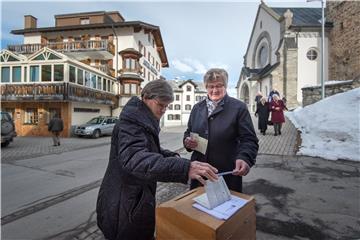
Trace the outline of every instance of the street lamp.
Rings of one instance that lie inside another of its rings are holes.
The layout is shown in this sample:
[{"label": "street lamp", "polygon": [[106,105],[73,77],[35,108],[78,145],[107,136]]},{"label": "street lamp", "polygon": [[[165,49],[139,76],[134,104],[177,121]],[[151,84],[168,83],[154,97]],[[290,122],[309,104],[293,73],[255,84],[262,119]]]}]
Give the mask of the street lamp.
[{"label": "street lamp", "polygon": [[324,1],[326,0],[307,0],[307,2],[321,1],[322,15],[321,22],[322,30],[321,39],[322,37],[321,48],[321,99],[323,99],[325,98],[325,94],[324,75],[324,62],[325,56],[324,52],[325,46],[325,26],[324,7]]}]

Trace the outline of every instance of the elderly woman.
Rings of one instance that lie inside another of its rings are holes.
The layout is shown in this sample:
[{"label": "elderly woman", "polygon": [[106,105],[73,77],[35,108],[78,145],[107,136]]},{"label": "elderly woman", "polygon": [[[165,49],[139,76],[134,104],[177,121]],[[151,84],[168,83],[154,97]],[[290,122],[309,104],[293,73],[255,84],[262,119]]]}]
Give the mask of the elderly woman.
[{"label": "elderly woman", "polygon": [[[254,165],[258,149],[258,142],[249,112],[245,103],[238,100],[227,95],[226,89],[228,82],[228,73],[223,69],[214,68],[207,71],[204,77],[204,84],[207,90],[208,95],[206,99],[194,105],[189,118],[187,130],[184,134],[183,142],[186,149],[193,152],[191,157],[191,161],[195,161],[206,162],[217,168],[219,172],[232,171],[232,174],[225,175],[224,178],[229,188],[235,191],[242,192],[242,177],[249,173],[250,167]],[[197,148],[197,142],[190,137],[190,133],[197,133],[202,137],[208,140],[207,151],[203,154],[193,149]],[[195,181],[191,181],[191,189],[199,186],[199,182]]]},{"label": "elderly woman", "polygon": [[197,179],[203,183],[203,177],[215,181],[217,177],[217,170],[206,163],[194,162],[181,158],[175,153],[161,148],[159,141],[159,121],[168,106],[173,100],[173,92],[171,87],[165,80],[155,80],[148,83],[142,91],[141,98],[135,97],[131,98],[125,106],[115,127],[112,135],[110,155],[108,166],[100,188],[97,203],[97,223],[107,239],[146,239],[154,239],[155,217],[155,197],[157,181],[168,182],[180,182],[186,184],[189,179]]},{"label": "elderly woman", "polygon": [[262,97],[257,105],[257,108],[255,114],[256,118],[258,115],[258,128],[263,135],[266,135],[267,126],[268,122],[269,114],[269,107],[265,97]]},{"label": "elderly woman", "polygon": [[273,94],[272,99],[273,97],[273,101],[270,104],[270,109],[272,113],[271,116],[271,121],[273,122],[274,130],[275,134],[274,132],[274,136],[281,135],[281,131],[282,123],[286,122],[285,121],[285,118],[283,112],[285,108],[285,106],[282,100],[280,100],[279,95],[275,94]]}]

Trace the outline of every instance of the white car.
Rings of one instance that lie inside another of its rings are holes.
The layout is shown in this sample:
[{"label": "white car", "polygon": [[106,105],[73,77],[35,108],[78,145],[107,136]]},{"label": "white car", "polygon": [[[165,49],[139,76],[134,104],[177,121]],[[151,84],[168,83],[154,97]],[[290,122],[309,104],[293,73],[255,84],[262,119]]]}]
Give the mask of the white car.
[{"label": "white car", "polygon": [[117,117],[105,116],[99,116],[92,119],[85,124],[80,125],[75,128],[75,135],[80,136],[78,137],[86,136],[90,136],[94,138],[98,138],[103,135],[111,135],[117,119],[119,118]]}]

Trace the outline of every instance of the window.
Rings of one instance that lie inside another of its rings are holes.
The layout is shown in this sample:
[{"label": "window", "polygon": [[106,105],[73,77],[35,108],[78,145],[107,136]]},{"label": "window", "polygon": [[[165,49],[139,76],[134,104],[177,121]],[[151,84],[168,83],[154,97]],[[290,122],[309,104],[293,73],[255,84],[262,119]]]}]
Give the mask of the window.
[{"label": "window", "polygon": [[82,69],[78,69],[77,72],[77,82],[79,85],[83,85],[84,83],[84,74],[83,76],[84,71]]},{"label": "window", "polygon": [[89,18],[81,18],[80,20],[80,24],[83,25],[90,24],[90,22]]},{"label": "window", "polygon": [[125,68],[129,70],[134,70],[136,66],[135,65],[135,60],[130,58],[126,58],[128,59],[125,59]]},{"label": "window", "polygon": [[64,66],[61,64],[57,64],[59,65],[54,65],[54,81],[63,81],[64,79]]},{"label": "window", "polygon": [[168,116],[168,120],[173,120],[173,118],[174,118],[172,114],[169,114]]},{"label": "window", "polygon": [[12,82],[21,82],[21,67],[19,66],[16,66],[12,67]]},{"label": "window", "polygon": [[47,125],[50,121],[55,115],[56,114],[61,117],[61,109],[59,108],[49,108],[48,113],[47,111],[46,121]]},{"label": "window", "polygon": [[105,91],[106,91],[106,82],[107,82],[105,78],[103,78],[102,90]]},{"label": "window", "polygon": [[24,70],[24,74],[23,72],[24,78],[24,82],[27,82],[27,68],[25,65]]},{"label": "window", "polygon": [[185,106],[185,110],[191,110],[191,105],[190,104],[186,104]]},{"label": "window", "polygon": [[196,100],[197,102],[201,101],[201,96],[196,96]]},{"label": "window", "polygon": [[317,55],[318,55],[316,50],[312,49],[310,49],[307,53],[306,55],[308,59],[312,61],[317,59]]},{"label": "window", "polygon": [[181,108],[182,107],[178,104],[175,104],[175,110],[180,110]]},{"label": "window", "polygon": [[175,95],[175,100],[178,101],[180,100],[180,96],[179,95]]},{"label": "window", "polygon": [[192,91],[192,90],[191,86],[188,86],[186,87],[187,91]]},{"label": "window", "polygon": [[38,123],[38,110],[35,108],[29,108],[25,110],[25,115],[24,124],[30,124],[37,125]]},{"label": "window", "polygon": [[186,95],[186,101],[190,101],[190,95]]},{"label": "window", "polygon": [[111,90],[110,80],[107,80],[107,91],[110,92]]},{"label": "window", "polygon": [[262,45],[259,51],[258,59],[258,63],[259,67],[263,67],[267,64],[268,58],[268,49],[267,45],[263,45],[263,47]]},{"label": "window", "polygon": [[51,80],[51,65],[42,65],[41,70],[42,68],[41,73],[41,81],[46,82],[52,81]]},{"label": "window", "polygon": [[30,82],[38,82],[39,80],[39,67],[38,65],[36,66],[30,66]]},{"label": "window", "polygon": [[97,78],[97,89],[101,89],[100,90],[102,89],[101,84],[102,83],[101,78],[99,75]]},{"label": "window", "polygon": [[180,120],[180,114],[175,114],[175,120]]},{"label": "window", "polygon": [[1,82],[10,82],[10,67],[2,67],[1,70]]},{"label": "window", "polygon": [[77,82],[76,81],[76,69],[75,67],[70,65],[69,68],[69,81],[73,83]]},{"label": "window", "polygon": [[124,84],[124,94],[130,94],[130,84]]},{"label": "window", "polygon": [[97,76],[95,74],[91,74],[91,86],[92,88],[96,88],[96,80]]},{"label": "window", "polygon": [[137,94],[137,90],[136,92],[137,88],[136,84],[131,84],[131,94],[135,94],[133,95]]},{"label": "window", "polygon": [[169,110],[173,110],[173,104],[169,104],[168,108]]},{"label": "window", "polygon": [[88,71],[85,71],[85,86],[91,87],[90,74]]}]

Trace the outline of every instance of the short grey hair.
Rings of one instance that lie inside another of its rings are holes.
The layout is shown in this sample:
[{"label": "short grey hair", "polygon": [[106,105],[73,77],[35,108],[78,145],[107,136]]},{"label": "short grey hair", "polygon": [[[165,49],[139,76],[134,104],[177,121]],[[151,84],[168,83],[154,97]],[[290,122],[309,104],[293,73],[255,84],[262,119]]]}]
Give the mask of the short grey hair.
[{"label": "short grey hair", "polygon": [[210,83],[216,81],[221,80],[224,84],[225,88],[227,88],[228,82],[228,74],[225,69],[219,68],[212,68],[207,71],[204,76],[204,79],[203,79],[205,87]]},{"label": "short grey hair", "polygon": [[170,84],[165,80],[159,79],[157,80],[153,80],[146,84],[142,90],[141,95],[142,99],[158,99],[161,101],[168,102],[172,102],[174,99],[172,86],[171,88]]}]

